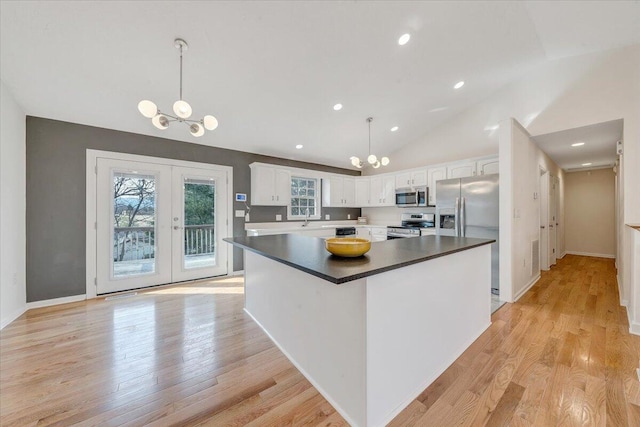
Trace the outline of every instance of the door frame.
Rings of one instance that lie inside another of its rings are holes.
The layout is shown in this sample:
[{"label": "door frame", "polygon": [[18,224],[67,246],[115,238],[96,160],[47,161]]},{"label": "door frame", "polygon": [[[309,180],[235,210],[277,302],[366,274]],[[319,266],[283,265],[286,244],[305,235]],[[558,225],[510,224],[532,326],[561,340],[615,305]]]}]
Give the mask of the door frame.
[{"label": "door frame", "polygon": [[[215,170],[223,170],[227,176],[226,185],[227,197],[233,194],[233,167],[221,165],[139,155],[101,150],[86,149],[86,218],[85,227],[86,257],[85,261],[86,269],[86,299],[97,298],[97,235],[96,231],[97,217],[96,201],[97,197],[97,158],[104,158],[160,164],[170,166],[186,167]],[[228,199],[227,208],[227,217],[226,232],[227,236],[233,236],[233,201]],[[233,272],[233,251],[231,245],[226,245],[227,257],[227,275]]]}]

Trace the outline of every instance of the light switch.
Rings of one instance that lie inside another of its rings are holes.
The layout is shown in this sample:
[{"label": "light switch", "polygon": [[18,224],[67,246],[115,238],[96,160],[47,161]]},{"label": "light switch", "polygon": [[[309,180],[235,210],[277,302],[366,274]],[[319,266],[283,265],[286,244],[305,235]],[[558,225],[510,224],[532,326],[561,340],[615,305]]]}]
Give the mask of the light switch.
[{"label": "light switch", "polygon": [[245,215],[245,211],[243,210],[235,210],[235,217],[239,218],[243,218]]}]

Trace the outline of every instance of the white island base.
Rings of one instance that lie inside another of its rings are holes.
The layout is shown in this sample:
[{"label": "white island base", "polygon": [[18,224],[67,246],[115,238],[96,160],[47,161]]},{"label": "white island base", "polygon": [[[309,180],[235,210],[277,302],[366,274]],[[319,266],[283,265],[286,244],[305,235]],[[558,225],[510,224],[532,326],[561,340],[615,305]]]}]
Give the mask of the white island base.
[{"label": "white island base", "polygon": [[245,309],[300,371],[352,426],[383,426],[389,422],[441,374],[490,324],[491,246],[485,245],[337,285],[245,249]]}]

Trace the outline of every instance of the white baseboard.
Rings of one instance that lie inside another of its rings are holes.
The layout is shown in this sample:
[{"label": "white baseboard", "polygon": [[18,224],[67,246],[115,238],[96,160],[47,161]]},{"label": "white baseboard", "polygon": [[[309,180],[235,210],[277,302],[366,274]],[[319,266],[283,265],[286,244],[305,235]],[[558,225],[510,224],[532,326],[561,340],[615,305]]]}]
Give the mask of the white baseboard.
[{"label": "white baseboard", "polygon": [[514,302],[516,301],[524,295],[540,278],[541,276],[542,275],[538,274],[520,291],[513,297]]},{"label": "white baseboard", "polygon": [[604,254],[594,253],[582,252],[570,251],[566,251],[565,254],[569,254],[574,255],[591,257],[606,258],[615,259],[615,255],[613,254]]},{"label": "white baseboard", "polygon": [[1,319],[0,326],[0,330],[4,329],[4,328],[26,312],[27,309],[25,305],[13,311],[8,315]]},{"label": "white baseboard", "polygon": [[640,336],[640,323],[634,322],[630,322],[630,326],[629,331],[631,334],[638,335]]},{"label": "white baseboard", "polygon": [[85,293],[81,295],[78,295],[66,297],[57,298],[26,303],[28,304],[26,306],[27,310],[31,309],[51,306],[69,303],[87,300]]},{"label": "white baseboard", "polygon": [[244,270],[236,270],[238,271],[234,271],[228,276],[243,276],[244,274]]},{"label": "white baseboard", "polygon": [[567,253],[565,250],[558,258],[560,259],[564,258]]}]

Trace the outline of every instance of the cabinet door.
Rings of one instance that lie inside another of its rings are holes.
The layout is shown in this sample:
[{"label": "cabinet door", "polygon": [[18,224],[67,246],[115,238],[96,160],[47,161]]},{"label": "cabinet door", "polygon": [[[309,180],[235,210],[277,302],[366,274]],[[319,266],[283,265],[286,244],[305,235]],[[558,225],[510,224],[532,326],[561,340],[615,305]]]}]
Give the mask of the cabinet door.
[{"label": "cabinet door", "polygon": [[339,207],[344,205],[343,200],[343,179],[338,176],[332,176],[322,180],[322,207]]},{"label": "cabinet door", "polygon": [[494,174],[499,173],[499,162],[497,157],[492,159],[488,159],[477,161],[477,169],[478,175],[483,175]]},{"label": "cabinet door", "polygon": [[453,164],[447,166],[447,178],[461,178],[468,177],[476,175],[476,161],[472,162],[464,162]]},{"label": "cabinet door", "polygon": [[274,196],[275,200],[273,204],[280,206],[286,205],[290,205],[291,195],[291,176],[289,171],[281,169],[276,169],[275,174],[275,192]]},{"label": "cabinet door", "polygon": [[371,240],[371,229],[367,227],[357,227],[356,230],[356,236],[360,238],[363,238]]},{"label": "cabinet door", "polygon": [[355,178],[355,196],[356,200],[355,203],[356,207],[365,207],[370,205],[370,180],[367,176],[367,178]]},{"label": "cabinet door", "polygon": [[251,169],[251,179],[252,183],[251,190],[251,203],[254,205],[273,205],[276,203],[275,198],[275,192],[276,170],[275,168],[259,166],[256,166]]},{"label": "cabinet door", "polygon": [[395,176],[384,176],[382,179],[382,206],[395,206]]},{"label": "cabinet door", "polygon": [[436,206],[436,182],[440,180],[447,179],[447,168],[443,166],[441,167],[431,168],[427,170],[428,179],[429,197],[428,204],[432,206]]},{"label": "cabinet door", "polygon": [[416,171],[412,172],[411,177],[411,185],[414,187],[424,187],[428,185],[427,175],[427,171],[426,170],[422,170],[420,171]]},{"label": "cabinet door", "polygon": [[[383,189],[382,178],[379,176],[373,176],[370,180],[370,206],[379,206],[383,205],[382,198]],[[395,179],[394,182],[395,185]]]},{"label": "cabinet door", "polygon": [[395,187],[399,189],[405,188],[409,188],[413,185],[412,184],[411,180],[412,176],[411,172],[404,172],[406,173],[402,173],[395,176]]},{"label": "cabinet door", "polygon": [[344,177],[342,181],[343,181],[343,197],[344,201],[343,205],[347,207],[352,207],[357,206],[356,201],[355,178]]},{"label": "cabinet door", "polygon": [[371,238],[372,242],[384,241],[387,240],[387,228],[385,227],[371,227]]}]

